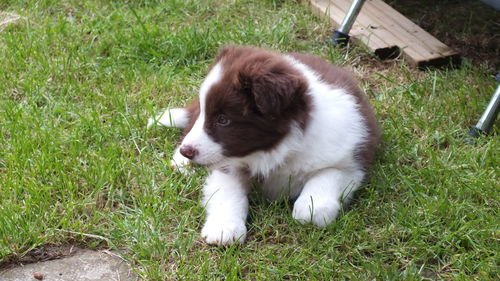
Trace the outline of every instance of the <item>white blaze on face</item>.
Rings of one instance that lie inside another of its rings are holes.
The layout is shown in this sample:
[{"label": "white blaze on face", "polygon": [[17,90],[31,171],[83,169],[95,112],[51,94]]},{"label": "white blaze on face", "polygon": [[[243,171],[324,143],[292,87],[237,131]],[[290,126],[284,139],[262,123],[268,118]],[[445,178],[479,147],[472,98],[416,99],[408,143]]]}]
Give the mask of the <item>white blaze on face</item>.
[{"label": "white blaze on face", "polygon": [[206,116],[206,96],[213,85],[220,81],[222,74],[222,68],[221,63],[214,66],[205,79],[201,86],[199,95],[200,109],[200,113],[193,127],[185,137],[182,142],[181,146],[186,145],[192,146],[197,152],[196,156],[191,160],[194,162],[200,164],[213,164],[219,162],[223,157],[223,149],[221,145],[213,141],[204,129],[204,127]]}]

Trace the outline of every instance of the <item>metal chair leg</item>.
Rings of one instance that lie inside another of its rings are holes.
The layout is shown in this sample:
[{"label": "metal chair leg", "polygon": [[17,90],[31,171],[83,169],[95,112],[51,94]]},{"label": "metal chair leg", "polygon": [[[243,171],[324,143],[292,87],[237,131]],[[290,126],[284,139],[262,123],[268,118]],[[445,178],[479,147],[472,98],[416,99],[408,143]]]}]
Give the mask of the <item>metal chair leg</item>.
[{"label": "metal chair leg", "polygon": [[365,1],[366,0],[354,0],[350,7],[339,28],[339,29],[335,30],[330,39],[330,42],[335,46],[345,46],[350,38],[349,32],[357,17]]},{"label": "metal chair leg", "polygon": [[[476,125],[471,127],[469,134],[472,137],[477,137],[481,134],[487,134],[492,127],[498,115],[500,108],[500,84],[496,90],[488,105],[486,109],[479,120]],[[500,83],[500,73],[496,77]]]}]

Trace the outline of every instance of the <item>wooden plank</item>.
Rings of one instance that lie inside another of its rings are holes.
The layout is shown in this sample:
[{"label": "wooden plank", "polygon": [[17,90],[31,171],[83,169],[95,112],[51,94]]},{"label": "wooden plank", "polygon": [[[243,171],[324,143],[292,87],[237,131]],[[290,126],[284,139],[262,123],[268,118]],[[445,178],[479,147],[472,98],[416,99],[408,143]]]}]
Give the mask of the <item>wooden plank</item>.
[{"label": "wooden plank", "polygon": [[[432,66],[430,65],[439,66],[459,62],[459,54],[453,50],[385,3],[381,0],[367,0],[364,5],[351,30],[350,35],[355,41],[359,41],[367,46],[381,57],[396,53],[400,50],[405,58],[411,63],[419,67]],[[319,16],[328,17],[335,26],[339,26],[344,18],[353,0],[309,0],[309,4],[314,13]]]},{"label": "wooden plank", "polygon": [[339,23],[342,19],[342,13],[345,13],[341,9],[336,6],[329,0],[310,0],[310,5],[311,9],[313,12],[315,14],[319,17],[324,17],[328,18],[333,25],[338,26],[341,24]]},{"label": "wooden plank", "polygon": [[[319,17],[327,17],[331,22],[335,26],[339,26],[345,15],[345,10],[341,7],[339,7],[336,1],[324,0],[311,0],[310,3],[311,10]],[[367,37],[362,40],[365,45],[368,41],[375,49],[381,49],[386,47],[386,42],[377,36],[377,34],[370,34],[370,36],[365,36]],[[360,25],[355,23],[352,29],[350,34],[364,34],[364,28]],[[358,36],[354,35],[354,39],[358,39]]]},{"label": "wooden plank", "polygon": [[7,26],[14,23],[20,19],[20,16],[16,14],[0,11],[0,31],[1,31]]},{"label": "wooden plank", "polygon": [[408,55],[408,59],[413,59],[418,65],[418,62],[432,60],[456,54],[453,50],[427,32],[393,9],[381,0],[370,0],[365,3],[367,4],[366,11],[372,13],[370,18],[374,19],[383,26],[388,28],[393,34],[397,36],[400,41],[397,45],[401,48],[404,48],[403,53]]},{"label": "wooden plank", "polygon": [[[384,21],[383,18],[388,16],[383,14],[379,15],[376,9],[374,12],[373,7],[369,7],[371,1],[366,1],[363,8],[356,21],[363,27],[364,32],[360,36],[361,41],[371,48],[373,47],[366,43],[366,33],[371,34],[375,34],[385,42],[387,47],[397,46],[401,50],[413,61],[420,61],[425,59],[428,53],[422,52],[413,48],[409,48],[409,45],[417,44],[412,36],[407,36],[402,28],[390,21]],[[351,0],[335,0],[336,3],[341,6],[343,10],[348,10]],[[377,49],[373,50],[377,52]]]},{"label": "wooden plank", "polygon": [[[386,27],[379,23],[374,21],[366,15],[364,7],[356,19],[356,20],[351,30],[350,34],[356,41],[360,41],[374,51],[378,55],[383,54],[382,58],[397,57],[400,52],[400,48],[398,45],[398,40]],[[333,0],[334,5],[338,6],[342,14],[342,20],[351,4],[351,0]]]},{"label": "wooden plank", "polygon": [[[416,60],[412,62],[420,67],[433,66],[450,65],[448,64],[458,65],[461,60],[459,53],[452,49],[418,26],[398,12],[394,12],[396,13],[386,14],[389,19],[392,15],[392,21],[405,30],[400,33],[405,34],[410,34],[417,39],[414,45],[408,46],[421,52],[424,50],[428,52],[428,55],[422,60]],[[383,5],[390,8],[390,6],[379,0],[380,4],[378,8],[380,9],[384,9]],[[407,56],[410,61],[412,58]],[[407,51],[402,53],[407,54]]]}]

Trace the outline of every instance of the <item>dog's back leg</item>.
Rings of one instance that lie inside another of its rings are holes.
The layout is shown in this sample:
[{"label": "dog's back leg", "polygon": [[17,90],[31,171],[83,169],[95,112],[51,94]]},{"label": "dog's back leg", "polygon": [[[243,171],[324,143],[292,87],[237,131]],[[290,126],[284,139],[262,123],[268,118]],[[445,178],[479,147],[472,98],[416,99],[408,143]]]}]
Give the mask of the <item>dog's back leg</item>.
[{"label": "dog's back leg", "polygon": [[172,109],[168,109],[161,113],[155,117],[149,118],[147,127],[150,127],[155,124],[168,127],[172,127],[183,128],[187,125],[188,121],[188,115],[187,111],[183,108],[176,108]]},{"label": "dog's back leg", "polygon": [[156,124],[168,127],[185,128],[194,122],[197,117],[199,113],[199,103],[197,99],[187,106],[183,108],[178,108],[168,109],[163,112],[155,117],[149,119],[147,126],[150,127]]},{"label": "dog's back leg", "polygon": [[295,219],[302,223],[312,223],[320,227],[325,226],[332,222],[337,216],[342,205],[346,203],[352,196],[352,194],[360,185],[364,175],[363,171],[359,169],[347,170],[330,168],[322,170],[310,178],[306,183],[300,195],[295,202],[292,214]]},{"label": "dog's back leg", "polygon": [[[148,121],[148,127],[157,124],[163,126],[169,127],[184,128],[184,135],[190,131],[197,119],[199,114],[199,103],[198,99],[196,99],[184,108],[180,108],[168,109],[154,118],[150,118]],[[173,157],[171,161],[171,168],[180,172],[185,173],[189,171],[187,168],[191,161],[180,154],[180,147],[177,147],[174,153]]]}]

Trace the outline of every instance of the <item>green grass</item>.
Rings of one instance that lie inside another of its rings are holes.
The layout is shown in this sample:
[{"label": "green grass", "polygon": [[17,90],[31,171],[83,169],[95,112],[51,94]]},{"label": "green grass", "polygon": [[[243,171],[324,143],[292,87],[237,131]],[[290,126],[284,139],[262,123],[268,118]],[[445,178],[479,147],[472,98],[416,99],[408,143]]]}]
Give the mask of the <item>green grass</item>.
[{"label": "green grass", "polygon": [[[120,251],[143,280],[179,279],[184,280],[246,279],[261,280],[419,280],[430,279],[463,280],[491,280],[499,278],[500,242],[499,217],[499,129],[495,127],[491,136],[482,138],[474,145],[464,144],[463,139],[470,125],[474,124],[497,86],[485,68],[473,66],[466,61],[460,69],[416,71],[399,61],[380,65],[363,48],[350,48],[347,53],[322,44],[329,34],[330,24],[316,18],[304,7],[292,1],[52,1],[11,1],[0,2],[0,9],[20,14],[24,20],[0,32],[0,262],[14,261],[30,250],[41,245],[74,243],[89,247],[107,247]],[[204,216],[200,200],[200,187],[206,174],[201,168],[192,177],[173,173],[167,165],[180,134],[177,130],[145,128],[147,119],[162,108],[182,105],[197,94],[197,89],[218,47],[228,43],[255,45],[286,51],[300,51],[321,55],[336,64],[352,67],[376,109],[384,131],[383,144],[371,177],[358,193],[355,202],[331,225],[323,229],[300,225],[292,219],[289,202],[267,202],[256,192],[252,193],[247,243],[226,248],[206,246],[198,236]]]}]

